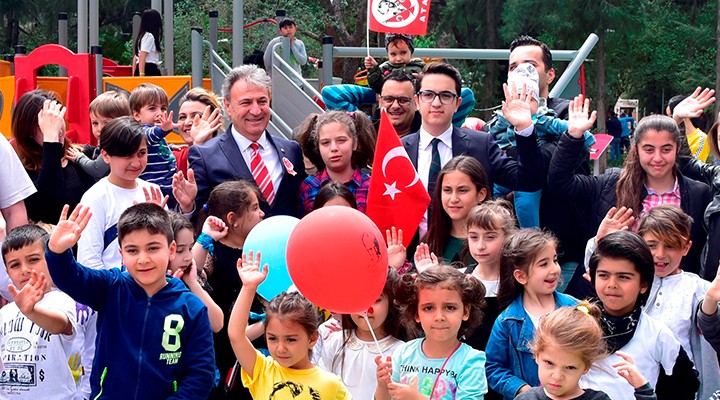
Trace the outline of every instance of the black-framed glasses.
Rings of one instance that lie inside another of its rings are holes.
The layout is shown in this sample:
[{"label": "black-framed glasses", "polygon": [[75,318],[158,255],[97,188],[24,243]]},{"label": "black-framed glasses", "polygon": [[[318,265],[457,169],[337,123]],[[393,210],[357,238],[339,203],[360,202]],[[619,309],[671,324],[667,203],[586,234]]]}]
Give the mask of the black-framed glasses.
[{"label": "black-framed glasses", "polygon": [[381,101],[384,105],[388,107],[392,105],[396,100],[400,106],[406,106],[410,104],[413,98],[402,96],[397,97],[393,96],[380,96]]},{"label": "black-framed glasses", "polygon": [[417,93],[419,99],[424,103],[432,103],[437,96],[440,100],[441,104],[448,105],[453,103],[458,96],[458,95],[449,91],[436,92],[431,90],[422,90]]}]

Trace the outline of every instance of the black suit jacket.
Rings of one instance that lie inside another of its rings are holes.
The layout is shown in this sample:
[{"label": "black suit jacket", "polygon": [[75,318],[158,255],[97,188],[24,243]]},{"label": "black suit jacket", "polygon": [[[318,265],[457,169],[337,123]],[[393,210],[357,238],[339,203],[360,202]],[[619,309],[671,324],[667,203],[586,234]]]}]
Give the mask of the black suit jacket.
[{"label": "black suit jacket", "polygon": [[[541,155],[538,147],[535,132],[528,137],[516,135],[516,139],[518,151],[518,157],[517,162],[506,155],[499,147],[489,133],[453,127],[452,138],[452,156],[467,155],[476,158],[485,169],[488,176],[490,189],[496,183],[514,190],[531,191],[540,190],[545,182],[545,177]],[[418,165],[419,131],[400,138],[416,170]]]},{"label": "black suit jacket", "polygon": [[[198,190],[196,205],[198,210],[206,203],[210,193],[214,187],[223,182],[235,179],[244,179],[254,182],[252,174],[248,167],[238,146],[231,133],[231,127],[224,133],[202,145],[190,147],[188,156],[190,167],[194,170]],[[299,190],[302,183],[306,176],[301,148],[297,142],[273,136],[265,132],[270,143],[274,148],[281,163],[285,157],[293,164],[295,175],[290,174],[283,164],[283,176],[271,208],[265,201],[261,201],[261,208],[266,216],[279,215],[287,215],[300,217]]]}]

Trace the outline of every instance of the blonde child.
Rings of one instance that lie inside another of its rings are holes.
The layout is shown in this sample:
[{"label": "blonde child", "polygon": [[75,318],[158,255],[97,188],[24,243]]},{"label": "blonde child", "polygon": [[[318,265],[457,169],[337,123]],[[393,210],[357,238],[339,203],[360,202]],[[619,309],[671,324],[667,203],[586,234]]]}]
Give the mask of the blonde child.
[{"label": "blonde child", "polygon": [[495,321],[486,349],[488,355],[487,374],[490,387],[507,399],[512,399],[517,395],[539,385],[538,370],[529,345],[533,338],[533,330],[539,323],[540,318],[559,307],[575,305],[578,301],[573,297],[560,293],[556,289],[561,277],[561,269],[557,261],[557,241],[552,234],[535,229],[523,229],[518,231],[505,241],[502,247],[500,282],[498,298],[500,309],[504,309]]},{"label": "blonde child", "polygon": [[[581,388],[578,383],[582,375],[588,372],[592,363],[607,355],[603,332],[598,322],[602,312],[598,307],[583,301],[577,307],[562,307],[541,318],[540,324],[535,331],[535,337],[530,345],[538,366],[541,387],[534,387],[515,398],[521,400],[611,400],[603,391]],[[627,354],[617,353],[622,359],[615,367],[619,375],[635,388],[635,399],[650,400],[656,398],[653,390]]]},{"label": "blonde child", "polygon": [[[144,83],[137,86],[130,94],[129,102],[133,118],[143,126],[147,139],[147,166],[139,177],[145,181],[159,185],[163,194],[172,197],[172,179],[177,169],[176,159],[171,150],[165,138],[170,133],[180,125],[173,123],[173,113],[167,114],[168,102],[168,96],[164,89],[151,83]],[[193,210],[182,210],[187,213]]]},{"label": "blonde child", "polygon": [[461,337],[470,333],[481,322],[485,291],[480,282],[449,266],[435,264],[416,276],[404,274],[396,286],[395,295],[403,313],[403,318],[406,324],[424,332],[425,337],[409,341],[398,348],[392,355],[382,361],[380,356],[376,357],[378,383],[374,399],[379,400],[417,398],[423,396],[438,400],[463,399],[482,399],[487,391],[487,383],[485,377],[485,354],[460,341]]},{"label": "blonde child", "polygon": [[76,336],[76,304],[69,296],[53,287],[45,257],[45,249],[49,234],[37,225],[23,225],[11,230],[2,245],[2,254],[12,285],[7,286],[14,300],[0,310],[0,317],[4,325],[0,337],[3,363],[0,375],[0,398],[72,399],[77,389],[68,361],[72,353]]},{"label": "blonde child", "polygon": [[349,113],[342,111],[331,111],[326,113],[310,116],[301,128],[298,140],[303,150],[303,154],[317,167],[318,171],[316,175],[307,177],[301,185],[300,196],[304,209],[303,215],[311,212],[319,190],[329,182],[336,181],[345,185],[355,197],[358,210],[365,212],[370,179],[369,173],[364,171],[372,162],[375,144],[373,127],[371,122],[365,114],[360,111]]},{"label": "blonde child", "polygon": [[[116,118],[131,115],[130,106],[126,95],[122,93],[114,91],[107,91],[96,97],[90,104],[89,109],[92,133],[95,138],[99,142],[101,130],[107,123]],[[87,173],[95,178],[96,181],[109,174],[110,168],[101,155],[100,146],[96,147],[89,145],[85,145],[83,149],[72,146],[67,149],[66,156],[70,161],[74,162]],[[91,154],[90,158],[85,153]]]},{"label": "blonde child", "polygon": [[696,312],[710,286],[709,282],[692,273],[683,271],[681,267],[681,260],[688,252],[691,246],[690,236],[692,219],[679,208],[672,205],[660,205],[649,210],[640,221],[638,233],[649,246],[654,259],[655,275],[649,297],[645,307],[647,314],[666,323],[681,344],[699,372],[701,385],[698,398],[707,399],[720,385],[720,369],[716,352],[711,347],[700,335],[694,317]]},{"label": "blonde child", "polygon": [[366,312],[378,343],[376,344],[367,323],[361,314],[343,314],[341,318],[343,330],[331,333],[324,341],[319,360],[318,366],[341,377],[343,382],[354,399],[372,399],[377,385],[375,357],[381,354],[391,354],[401,345],[406,336],[401,322],[399,310],[394,305],[395,297],[393,291],[393,287],[399,277],[393,269],[389,269],[387,279],[382,294],[377,300]]},{"label": "blonde child", "polygon": [[310,359],[310,354],[318,338],[317,328],[319,321],[313,305],[298,292],[280,294],[272,300],[266,309],[265,335],[271,357],[266,357],[259,353],[245,334],[250,309],[255,297],[257,288],[267,277],[268,269],[267,265],[261,268],[261,255],[250,251],[248,255],[243,254],[238,272],[243,285],[233,308],[229,323],[229,335],[233,350],[242,369],[242,381],[255,399],[273,398],[283,393],[296,397],[304,392],[308,398],[347,399],[352,398],[339,377],[313,365]]}]

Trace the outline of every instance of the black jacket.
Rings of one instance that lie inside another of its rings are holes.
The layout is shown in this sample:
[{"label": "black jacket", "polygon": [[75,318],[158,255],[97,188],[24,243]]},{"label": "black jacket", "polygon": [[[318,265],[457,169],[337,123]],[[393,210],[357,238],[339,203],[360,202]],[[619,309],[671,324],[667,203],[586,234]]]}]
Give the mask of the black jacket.
[{"label": "black jacket", "polygon": [[[579,175],[572,172],[582,160],[583,139],[575,139],[567,134],[563,134],[550,164],[548,178],[548,185],[554,190],[560,191],[580,202],[584,202],[590,204],[589,226],[589,234],[594,235],[606,214],[616,203],[616,187],[620,176],[621,170],[617,168],[610,169],[600,176],[591,176]],[[700,253],[706,241],[707,232],[702,222],[705,209],[712,199],[711,191],[708,185],[688,178],[679,173],[677,177],[681,194],[681,206],[684,212],[691,216],[694,222],[691,229],[692,246],[687,256],[683,258],[682,266],[685,271],[697,273],[700,271]],[[648,194],[644,190],[643,198]]]}]

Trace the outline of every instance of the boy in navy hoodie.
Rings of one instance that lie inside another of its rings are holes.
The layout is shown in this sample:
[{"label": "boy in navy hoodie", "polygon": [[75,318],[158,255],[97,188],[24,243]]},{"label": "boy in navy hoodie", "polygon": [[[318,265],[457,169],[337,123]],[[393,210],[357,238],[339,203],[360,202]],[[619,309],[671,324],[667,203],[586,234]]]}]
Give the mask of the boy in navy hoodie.
[{"label": "boy in navy hoodie", "polygon": [[207,399],[214,382],[214,359],[212,335],[206,308],[201,301],[186,288],[182,281],[166,276],[169,262],[174,256],[176,246],[169,216],[160,206],[149,203],[141,203],[127,209],[118,220],[118,235],[123,264],[128,269],[94,270],[83,266],[76,262],[70,249],[76,244],[91,215],[89,208],[79,205],[68,218],[68,205],[64,207],[59,222],[48,243],[46,257],[49,271],[57,287],[76,300],[98,311],[96,350],[91,377],[91,399]]}]

